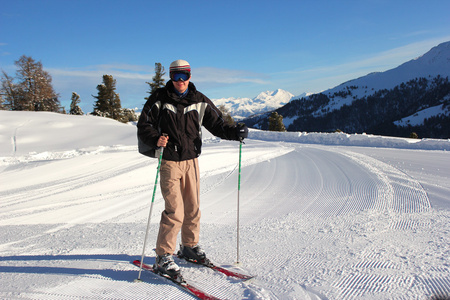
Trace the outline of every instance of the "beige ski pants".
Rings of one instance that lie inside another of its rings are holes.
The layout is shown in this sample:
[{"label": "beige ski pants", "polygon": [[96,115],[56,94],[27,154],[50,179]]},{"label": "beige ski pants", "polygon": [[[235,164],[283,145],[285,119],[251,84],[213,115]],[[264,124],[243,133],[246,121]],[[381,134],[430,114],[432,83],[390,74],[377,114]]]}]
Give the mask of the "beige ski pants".
[{"label": "beige ski pants", "polygon": [[165,209],[162,213],[157,241],[156,250],[156,255],[173,254],[176,250],[177,236],[181,228],[181,243],[185,246],[192,247],[198,244],[199,240],[200,224],[200,206],[199,199],[200,177],[198,163],[198,158],[185,161],[172,161],[162,160],[160,170],[160,181],[161,191],[165,201]]}]

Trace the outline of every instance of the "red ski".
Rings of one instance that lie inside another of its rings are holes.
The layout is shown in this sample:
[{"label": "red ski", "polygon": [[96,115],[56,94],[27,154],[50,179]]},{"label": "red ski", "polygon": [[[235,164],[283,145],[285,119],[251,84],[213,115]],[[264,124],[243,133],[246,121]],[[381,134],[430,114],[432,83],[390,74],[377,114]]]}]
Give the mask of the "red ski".
[{"label": "red ski", "polygon": [[204,265],[214,270],[222,273],[228,276],[234,277],[240,279],[244,281],[250,280],[250,279],[254,278],[254,276],[242,274],[242,273],[235,272],[217,265],[212,264],[210,265]]},{"label": "red ski", "polygon": [[199,262],[196,260],[192,260],[185,257],[180,254],[182,253],[180,253],[172,255],[175,257],[186,260],[188,262],[207,267],[219,272],[225,274],[226,276],[233,277],[246,281],[251,279],[255,276],[247,275],[233,271],[230,270],[220,266],[215,265],[215,264],[208,260],[204,262]]},{"label": "red ski", "polygon": [[[215,297],[204,292],[199,289],[191,284],[190,284],[180,275],[174,278],[167,275],[154,270],[153,267],[144,263],[143,262],[142,267],[144,270],[151,271],[151,272],[169,280],[177,285],[184,290],[195,296],[199,299],[206,300],[220,300],[219,298]],[[139,260],[135,260],[134,259],[133,264],[140,268],[141,265],[141,261]]]}]

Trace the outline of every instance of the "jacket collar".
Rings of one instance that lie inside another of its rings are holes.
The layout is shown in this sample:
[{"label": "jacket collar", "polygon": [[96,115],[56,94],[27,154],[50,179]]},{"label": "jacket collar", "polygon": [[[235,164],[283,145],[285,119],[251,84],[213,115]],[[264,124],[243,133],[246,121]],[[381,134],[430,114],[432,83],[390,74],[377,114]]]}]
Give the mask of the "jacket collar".
[{"label": "jacket collar", "polygon": [[194,97],[192,97],[197,91],[195,85],[191,82],[189,82],[187,93],[188,94],[182,97],[176,92],[172,80],[169,80],[166,84],[167,94],[168,92],[169,97],[173,99],[178,102],[190,102],[190,100]]}]

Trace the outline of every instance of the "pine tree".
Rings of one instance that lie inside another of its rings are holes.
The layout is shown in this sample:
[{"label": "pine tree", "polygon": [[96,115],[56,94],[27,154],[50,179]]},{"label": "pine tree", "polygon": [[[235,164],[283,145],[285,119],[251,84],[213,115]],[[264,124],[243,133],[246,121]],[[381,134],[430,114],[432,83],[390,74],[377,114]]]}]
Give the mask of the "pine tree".
[{"label": "pine tree", "polygon": [[121,103],[119,95],[115,91],[116,87],[116,81],[112,75],[103,75],[103,83],[97,86],[98,95],[93,97],[97,99],[94,105],[94,111],[91,113],[94,115],[111,118],[117,120],[122,120],[122,112]]},{"label": "pine tree", "polygon": [[82,115],[84,114],[82,110],[79,106],[78,104],[81,102],[80,97],[76,92],[72,92],[72,95],[70,107],[70,114],[73,115]]},{"label": "pine tree", "polygon": [[409,137],[413,139],[418,139],[419,137],[417,133],[415,132],[411,132]]},{"label": "pine tree", "polygon": [[230,125],[234,125],[235,123],[234,119],[233,118],[226,107],[224,106],[226,105],[219,105],[218,109],[221,111],[222,115],[223,118],[226,123]]},{"label": "pine tree", "polygon": [[270,117],[269,118],[269,131],[278,131],[285,132],[286,130],[286,129],[283,123],[283,117],[276,112],[272,112]]},{"label": "pine tree", "polygon": [[[149,93],[151,95],[157,89],[161,87],[164,87],[165,83],[165,81],[163,78],[164,74],[165,76],[164,67],[160,64],[162,63],[155,63],[155,76],[153,76],[152,80],[154,81],[150,82],[146,82],[150,87],[150,91],[146,92]],[[147,97],[146,99],[147,101],[149,97]]]},{"label": "pine tree", "polygon": [[124,123],[130,122],[134,122],[138,120],[137,116],[134,110],[132,109],[124,108],[122,111],[123,118],[120,121]]},{"label": "pine tree", "polygon": [[14,110],[43,111],[61,112],[60,103],[58,99],[59,95],[54,90],[52,84],[52,78],[49,73],[43,70],[42,62],[36,62],[33,58],[23,55],[19,60],[15,62],[17,69],[15,78],[10,77],[4,71],[1,81],[1,90],[5,97],[5,105],[7,109]]}]

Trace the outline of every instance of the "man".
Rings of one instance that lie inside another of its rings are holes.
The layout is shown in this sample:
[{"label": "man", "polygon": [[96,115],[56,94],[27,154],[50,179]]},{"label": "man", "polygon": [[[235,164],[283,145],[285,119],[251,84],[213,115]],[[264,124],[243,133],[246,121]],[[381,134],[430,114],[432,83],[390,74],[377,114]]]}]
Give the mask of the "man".
[{"label": "man", "polygon": [[165,209],[162,213],[156,247],[156,260],[154,268],[171,276],[179,275],[180,269],[173,260],[172,255],[176,249],[177,235],[181,229],[181,241],[182,245],[179,253],[187,259],[199,262],[207,262],[206,255],[199,245],[200,217],[201,216],[199,199],[200,179],[199,167],[197,159],[201,152],[201,125],[216,136],[228,140],[242,140],[248,136],[248,129],[245,124],[231,125],[224,122],[221,113],[208,98],[196,89],[195,85],[191,81],[191,68],[188,62],[184,60],[176,60],[170,64],[170,78],[165,87],[158,89],[150,96],[143,109],[137,125],[139,139],[147,145],[155,148],[164,147],[160,170],[160,181],[161,191],[165,201]]}]

